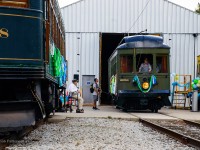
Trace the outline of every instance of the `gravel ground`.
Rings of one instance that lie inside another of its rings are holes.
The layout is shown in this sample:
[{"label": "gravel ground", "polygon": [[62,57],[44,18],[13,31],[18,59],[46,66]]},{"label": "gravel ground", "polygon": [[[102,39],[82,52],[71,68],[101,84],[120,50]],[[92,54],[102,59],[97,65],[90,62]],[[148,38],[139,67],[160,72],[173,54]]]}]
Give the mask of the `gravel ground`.
[{"label": "gravel ground", "polygon": [[144,126],[138,122],[123,120],[111,119],[89,118],[72,118],[56,124],[49,124],[43,125],[36,130],[35,130],[27,137],[20,141],[14,142],[8,147],[7,146],[6,150],[56,150],[192,150],[193,148],[184,145],[174,140],[151,129]]}]

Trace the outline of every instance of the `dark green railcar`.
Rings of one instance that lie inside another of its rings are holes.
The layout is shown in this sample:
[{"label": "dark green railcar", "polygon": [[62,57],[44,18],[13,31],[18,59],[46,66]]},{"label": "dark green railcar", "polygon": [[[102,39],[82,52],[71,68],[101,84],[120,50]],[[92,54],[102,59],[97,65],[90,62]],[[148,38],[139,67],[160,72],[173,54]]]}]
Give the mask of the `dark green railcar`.
[{"label": "dark green railcar", "polygon": [[[64,27],[58,4],[56,0],[16,0],[12,1],[8,0],[0,1],[0,112],[4,119],[0,119],[0,127],[20,127],[34,124],[35,121],[43,118],[51,113],[56,106],[56,101],[58,98],[58,90],[61,88],[65,88],[65,75],[61,76],[59,70],[62,63],[65,64],[65,34]],[[10,113],[19,114],[13,119],[8,117]]]},{"label": "dark green railcar", "polygon": [[[126,111],[129,110],[145,110],[149,109],[153,112],[158,112],[158,108],[159,109],[164,106],[171,106],[168,96],[170,95],[170,61],[169,57],[170,51],[170,47],[164,44],[162,37],[146,35],[139,35],[135,36],[124,37],[122,44],[118,46],[109,59],[109,72],[110,92],[112,95],[115,104],[117,108],[121,108]],[[140,68],[142,67],[144,59],[148,60],[150,70],[142,71]]]}]

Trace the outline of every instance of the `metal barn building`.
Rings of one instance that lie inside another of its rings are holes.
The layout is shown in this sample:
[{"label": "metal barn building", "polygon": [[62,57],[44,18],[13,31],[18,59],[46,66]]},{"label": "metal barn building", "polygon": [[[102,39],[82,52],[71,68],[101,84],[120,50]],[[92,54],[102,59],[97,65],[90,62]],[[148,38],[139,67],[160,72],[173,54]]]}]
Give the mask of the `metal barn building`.
[{"label": "metal barn building", "polygon": [[[196,72],[196,56],[200,54],[200,15],[194,12],[166,0],[82,0],[62,8],[61,11],[63,15],[66,31],[66,41],[67,57],[69,64],[69,82],[79,74],[80,88],[85,92],[87,92],[92,79],[95,77],[99,78],[102,89],[107,92],[108,88],[108,78],[107,74],[108,70],[107,65],[107,61],[109,57],[124,36],[129,34],[133,35],[144,31],[150,34],[155,34],[157,33],[162,35],[165,43],[171,47],[171,73],[184,74],[191,74],[194,76]],[[84,98],[89,99],[85,94]]]}]

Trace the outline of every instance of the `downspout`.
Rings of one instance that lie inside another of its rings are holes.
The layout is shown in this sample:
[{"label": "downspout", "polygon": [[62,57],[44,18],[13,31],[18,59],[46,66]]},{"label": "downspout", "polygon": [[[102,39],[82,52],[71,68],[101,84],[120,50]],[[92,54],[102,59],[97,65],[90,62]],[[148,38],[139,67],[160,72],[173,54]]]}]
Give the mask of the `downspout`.
[{"label": "downspout", "polygon": [[196,57],[196,42],[195,42],[198,35],[199,34],[195,33],[193,34],[194,40],[194,74],[193,78],[197,77],[196,76],[196,72],[195,69],[196,71],[195,67],[196,68],[195,64],[197,63],[195,63]]}]

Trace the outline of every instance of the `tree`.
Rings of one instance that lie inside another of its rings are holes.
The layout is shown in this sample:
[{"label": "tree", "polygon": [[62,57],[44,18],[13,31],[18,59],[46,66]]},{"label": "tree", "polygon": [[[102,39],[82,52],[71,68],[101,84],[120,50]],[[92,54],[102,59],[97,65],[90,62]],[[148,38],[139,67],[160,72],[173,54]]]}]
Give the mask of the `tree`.
[{"label": "tree", "polygon": [[198,3],[197,9],[194,11],[200,14],[200,3]]}]

